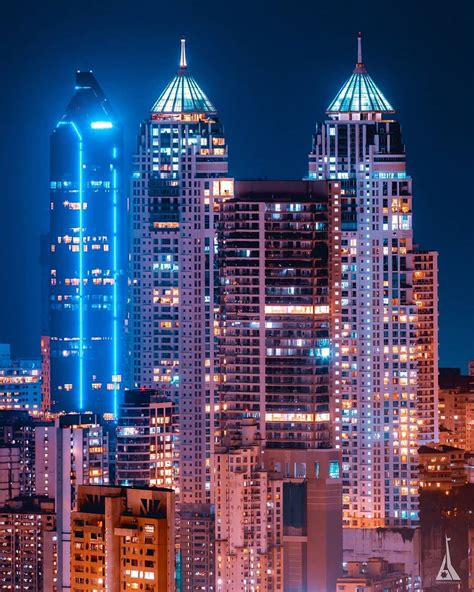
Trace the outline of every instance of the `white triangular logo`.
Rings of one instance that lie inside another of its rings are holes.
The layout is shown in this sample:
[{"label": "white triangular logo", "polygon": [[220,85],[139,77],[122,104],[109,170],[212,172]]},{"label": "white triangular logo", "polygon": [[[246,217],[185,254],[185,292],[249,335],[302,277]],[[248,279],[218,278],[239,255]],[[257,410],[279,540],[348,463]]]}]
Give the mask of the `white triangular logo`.
[{"label": "white triangular logo", "polygon": [[437,576],[436,581],[461,581],[461,579],[452,565],[451,560],[450,554],[449,543],[450,539],[446,536],[446,552],[439,571]]}]

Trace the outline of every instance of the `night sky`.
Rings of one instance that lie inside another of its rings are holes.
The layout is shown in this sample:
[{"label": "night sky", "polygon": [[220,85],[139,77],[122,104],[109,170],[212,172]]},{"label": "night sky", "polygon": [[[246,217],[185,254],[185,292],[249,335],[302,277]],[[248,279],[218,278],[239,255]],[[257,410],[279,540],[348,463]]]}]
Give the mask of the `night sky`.
[{"label": "night sky", "polygon": [[236,178],[300,178],[307,173],[307,160],[314,123],[324,118],[324,110],[351,72],[356,60],[356,34],[363,31],[364,61],[370,74],[395,109],[403,128],[408,157],[408,170],[414,179],[415,242],[425,249],[437,249],[440,254],[440,363],[444,366],[463,366],[474,353],[474,220],[472,99],[473,95],[473,10],[470,0],[439,5],[425,0],[309,2],[287,1],[153,2],[106,0],[100,2],[10,2],[3,8],[0,29],[2,79],[0,101],[3,118],[0,139],[0,341],[11,342],[15,356],[39,355],[40,289],[39,236],[48,230],[49,135],[73,94],[75,70],[92,69],[125,126],[126,159],[133,153],[138,125],[178,67],[180,36],[187,38],[189,69],[216,106],[225,125],[230,149],[230,171]]}]

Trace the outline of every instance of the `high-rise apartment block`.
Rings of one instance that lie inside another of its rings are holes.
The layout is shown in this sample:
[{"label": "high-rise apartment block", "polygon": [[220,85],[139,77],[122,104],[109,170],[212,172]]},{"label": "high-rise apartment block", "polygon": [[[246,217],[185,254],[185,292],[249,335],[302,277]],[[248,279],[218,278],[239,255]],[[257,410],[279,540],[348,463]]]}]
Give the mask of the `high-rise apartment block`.
[{"label": "high-rise apartment block", "polygon": [[121,128],[103,92],[92,73],[80,71],[76,76],[75,94],[51,136],[50,292],[49,309],[49,327],[51,366],[51,398],[55,409],[117,413],[121,384],[121,360],[122,356],[124,261],[126,253],[123,229],[125,210],[120,175],[121,147]]},{"label": "high-rise apartment block", "polygon": [[71,513],[75,508],[77,503],[78,489],[79,485],[109,485],[114,483],[114,458],[115,426],[102,421],[96,414],[62,414],[53,421],[39,422],[34,428],[35,463],[34,468],[36,494],[48,496],[54,500],[58,533],[58,585],[67,591],[70,586],[70,567]]},{"label": "high-rise apartment block", "polygon": [[183,41],[179,70],[152,107],[149,118],[141,124],[132,185],[131,216],[131,291],[132,305],[130,325],[133,366],[132,379],[134,386],[153,388],[159,384],[166,385],[179,406],[180,468],[178,487],[182,503],[210,502],[210,446],[206,431],[205,407],[213,403],[216,377],[214,355],[215,259],[216,237],[214,216],[221,200],[232,193],[232,181],[227,178],[227,145],[216,109],[188,72]]},{"label": "high-rise apartment block", "polygon": [[41,355],[41,371],[42,375],[41,394],[41,407],[43,412],[49,412],[51,409],[51,371],[50,340],[50,336],[42,336],[40,341]]},{"label": "high-rise apartment block", "polygon": [[[129,310],[124,320],[124,201],[121,189],[121,126],[92,72],[77,72],[75,94],[51,137],[51,225],[49,252],[41,254],[49,285],[41,348],[44,382],[38,381],[38,401],[8,395],[13,409],[75,410],[53,419],[47,414],[35,420],[19,411],[0,415],[0,506],[23,496],[42,495],[55,501],[57,587],[79,592],[95,590],[150,590],[276,592],[335,590],[342,563],[342,525],[347,526],[344,544],[354,554],[363,548],[366,561],[393,547],[392,540],[419,524],[419,447],[438,440],[438,324],[437,253],[414,248],[412,222],[412,181],[406,170],[405,148],[394,110],[364,68],[360,34],[356,68],[327,109],[325,122],[317,124],[305,181],[238,181],[228,176],[228,146],[218,111],[189,72],[183,39],[179,67],[140,125],[129,199]],[[418,586],[417,531],[411,529],[402,549],[407,574],[387,575],[387,564],[378,558],[368,566],[380,572],[366,579],[367,563],[352,583],[345,579],[340,585],[401,585]],[[464,441],[468,442],[474,410],[463,398]],[[104,412],[118,421],[115,426],[99,418]],[[2,385],[2,353],[0,349],[0,389]],[[122,343],[122,320],[128,342]]]},{"label": "high-rise apartment block", "polygon": [[54,592],[59,591],[58,585],[57,534],[53,500],[46,497],[31,496],[11,499],[0,507],[0,590],[17,590],[23,592]]},{"label": "high-rise apartment block", "polygon": [[328,241],[329,229],[327,185],[323,182],[242,181],[235,184],[235,197],[224,204],[221,218],[220,255],[222,292],[220,353],[223,378],[220,390],[220,425],[222,443],[230,442],[235,430],[238,434],[243,417],[257,419],[259,436],[270,448],[315,448],[327,446],[330,440],[329,385],[330,346]]},{"label": "high-rise apartment block", "polygon": [[24,497],[34,495],[35,491],[35,456],[34,423],[27,411],[2,410],[0,414],[0,456],[1,460],[0,469],[0,502],[17,497]]},{"label": "high-rise apartment block", "polygon": [[172,490],[156,488],[143,489],[133,488],[90,486],[79,486],[77,508],[71,515],[71,592],[82,592],[93,590],[100,592],[118,592],[124,590],[141,590],[151,592],[174,592],[174,503]]},{"label": "high-rise apartment block", "polygon": [[[43,555],[38,555],[37,569],[47,578],[53,577],[58,590],[70,590],[70,562],[71,512],[77,504],[77,489],[80,484],[109,485],[115,481],[115,423],[106,422],[94,414],[64,414],[54,417],[32,417],[25,411],[0,411],[0,506],[7,508],[19,508],[23,514],[42,514],[31,520],[41,521],[44,513],[54,518],[54,562],[43,563]],[[54,588],[46,586],[45,590],[53,590]]]},{"label": "high-rise apartment block", "polygon": [[466,376],[461,374],[460,369],[454,368],[441,368],[439,378],[439,401],[438,408],[440,431],[440,442],[472,452],[474,448],[474,388],[470,375]]},{"label": "high-rise apartment block", "polygon": [[291,590],[334,589],[342,560],[342,507],[339,451],[331,447],[329,273],[328,248],[331,231],[329,186],[326,182],[303,181],[244,181],[235,183],[235,196],[224,203],[220,219],[219,248],[221,283],[220,361],[222,376],[220,383],[218,435],[220,445],[216,454],[216,590]]},{"label": "high-rise apartment block", "polygon": [[[217,329],[215,321],[216,293],[216,215],[223,200],[232,195],[233,181],[227,177],[227,144],[217,110],[188,71],[183,39],[179,69],[153,106],[147,119],[141,124],[132,182],[130,246],[130,295],[131,303],[129,333],[132,364],[131,386],[153,388],[164,384],[177,410],[179,438],[176,449],[179,456],[179,466],[173,486],[182,509],[188,517],[188,534],[194,505],[207,505],[210,517],[213,489],[211,485],[211,459],[213,444],[214,403],[217,380],[215,345]],[[191,582],[189,590],[193,589],[193,577],[201,568],[192,569],[187,575],[183,573],[183,583]],[[196,521],[196,528],[201,529],[203,521],[200,516]],[[183,504],[191,504],[189,512]],[[207,582],[207,590],[214,584]]]},{"label": "high-rise apartment block", "polygon": [[0,344],[0,409],[21,409],[33,412],[40,412],[42,405],[42,373],[40,360],[12,360],[10,350],[10,344]]},{"label": "high-rise apartment block", "polygon": [[[418,340],[424,329],[418,324],[423,317],[430,326],[426,332],[435,340],[437,335],[435,307],[436,281],[435,257],[431,256],[428,296],[418,312],[416,294],[421,296],[420,287],[414,287],[414,266],[411,179],[406,171],[405,152],[399,123],[393,118],[394,110],[367,73],[362,58],[360,35],[358,57],[355,69],[327,109],[328,120],[317,126],[309,161],[309,178],[328,181],[331,187],[334,233],[329,256],[332,266],[330,289],[332,318],[332,378],[335,418],[335,444],[342,452],[344,524],[355,527],[411,526],[418,523],[417,445],[421,426],[425,440],[436,436],[436,426],[430,396],[436,397],[436,376],[427,377],[426,373],[436,370],[436,346],[426,334],[423,341]],[[422,389],[423,403],[417,402],[418,388]],[[423,267],[422,257],[418,257],[418,264]],[[428,361],[425,367],[423,353]]]},{"label": "high-rise apartment block", "polygon": [[178,469],[176,456],[177,422],[175,415],[175,407],[172,402],[157,389],[142,389],[138,390],[125,390],[124,399],[119,412],[117,433],[116,475],[118,485],[137,487],[157,486],[162,487],[171,487],[176,481],[176,474]]},{"label": "high-rise apartment block", "polygon": [[417,313],[417,399],[418,439],[419,443],[426,444],[439,441],[438,404],[438,276],[437,253],[432,251],[416,251],[413,256],[413,295]]}]

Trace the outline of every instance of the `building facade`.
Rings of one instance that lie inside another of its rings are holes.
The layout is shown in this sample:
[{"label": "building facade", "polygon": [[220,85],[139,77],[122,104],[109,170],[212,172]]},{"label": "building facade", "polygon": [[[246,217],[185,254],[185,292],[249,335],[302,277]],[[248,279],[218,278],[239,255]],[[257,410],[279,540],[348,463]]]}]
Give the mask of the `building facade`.
[{"label": "building facade", "polygon": [[435,445],[430,446],[424,445],[419,448],[420,474],[420,488],[425,491],[441,491],[448,492],[457,487],[461,487],[469,482],[470,464],[470,459],[464,450],[450,446],[441,444]]},{"label": "building facade", "polygon": [[174,507],[173,492],[167,489],[153,488],[144,489],[132,488],[89,486],[79,486],[77,509],[71,515],[71,592],[84,592],[88,590],[115,592],[126,590],[141,590],[151,592],[174,592]]},{"label": "building facade", "polygon": [[27,411],[2,410],[0,414],[0,455],[2,459],[0,480],[2,484],[1,498],[5,501],[17,497],[25,497],[34,495],[35,491],[35,440],[34,423],[32,418]]},{"label": "building facade", "polygon": [[11,409],[24,410],[38,413],[42,407],[42,392],[43,388],[42,373],[42,369],[40,360],[12,360],[10,350],[9,344],[0,344],[0,409]]},{"label": "building facade", "polygon": [[123,313],[125,238],[123,230],[125,208],[121,186],[120,164],[122,145],[121,127],[92,72],[77,72],[75,93],[62,117],[51,135],[50,287],[49,314],[49,327],[51,366],[51,396],[53,408],[60,410],[107,412],[116,414],[121,390],[122,323]]},{"label": "building facade", "polygon": [[141,389],[139,390],[126,390],[123,403],[120,407],[117,431],[116,476],[118,485],[136,487],[156,486],[161,487],[171,487],[176,481],[178,466],[176,444],[178,436],[177,430],[178,426],[174,404],[157,389]]},{"label": "building facade", "polygon": [[0,508],[0,588],[4,590],[18,590],[22,592],[58,592],[57,535],[54,507],[54,501],[45,497],[31,496],[17,498],[10,500]]},{"label": "building facade", "polygon": [[416,251],[413,256],[413,294],[417,312],[417,392],[418,442],[423,445],[439,441],[439,428],[438,401],[439,395],[438,372],[438,276],[437,253],[432,251]]},{"label": "building facade", "polygon": [[391,564],[382,558],[372,557],[367,562],[357,561],[348,562],[347,569],[347,574],[343,577],[338,579],[337,584],[336,592],[408,592],[410,579],[408,575],[403,572],[404,567],[403,564]]},{"label": "building facade", "polygon": [[[317,126],[309,161],[309,178],[327,180],[332,187],[334,220],[337,224],[331,248],[332,269],[330,290],[333,327],[332,376],[335,418],[334,443],[342,452],[344,524],[353,527],[413,526],[418,523],[417,443],[419,436],[419,406],[417,402],[419,362],[419,323],[413,276],[414,268],[411,179],[406,171],[405,152],[399,123],[394,119],[394,110],[367,73],[362,59],[361,38],[359,34],[358,58],[355,69],[327,109],[328,119]],[[426,372],[436,371],[436,345],[428,340],[437,340],[436,316],[433,312],[430,317],[430,336],[420,347],[431,358]],[[430,423],[424,424],[423,437],[432,440],[436,434],[432,402],[423,401]],[[424,377],[423,394],[436,397],[436,376]],[[431,273],[430,299],[434,299],[436,280],[434,267]]]},{"label": "building facade", "polygon": [[342,506],[339,451],[331,447],[329,271],[328,251],[331,231],[329,186],[326,182],[303,181],[242,181],[235,183],[234,197],[225,202],[220,218],[219,249],[221,284],[220,364],[222,375],[217,409],[219,418],[217,435],[219,446],[216,452],[216,590],[271,591],[333,590],[342,561]]},{"label": "building facade", "polygon": [[474,452],[474,388],[470,375],[462,375],[459,368],[442,368],[440,372],[440,384],[438,410],[440,430],[440,443],[460,448],[469,452]]},{"label": "building facade", "polygon": [[[188,517],[193,516],[193,505],[207,505],[210,517],[213,492],[211,462],[213,443],[212,436],[215,390],[218,377],[215,364],[216,248],[215,218],[221,202],[232,194],[233,184],[227,176],[227,144],[217,110],[188,71],[183,39],[179,69],[152,107],[149,115],[140,127],[132,183],[130,245],[130,299],[129,340],[131,364],[131,387],[153,388],[164,385],[177,408],[179,439],[176,443],[179,464],[174,485],[178,502]],[[182,576],[186,591],[194,589],[193,577],[203,569],[199,567]],[[196,529],[201,530],[203,521],[199,516],[196,521]],[[211,590],[213,585],[210,578],[205,588]],[[191,524],[188,518],[186,532],[190,530]],[[190,512],[185,509],[184,504],[190,504]]]},{"label": "building facade", "polygon": [[38,422],[34,429],[34,440],[35,458],[34,469],[36,494],[50,497],[54,502],[58,535],[57,545],[58,575],[58,589],[62,591],[70,590],[70,568],[71,512],[76,508],[78,497],[78,486],[83,485],[109,485],[114,483],[115,425],[103,422],[97,414],[64,414],[51,421]]}]

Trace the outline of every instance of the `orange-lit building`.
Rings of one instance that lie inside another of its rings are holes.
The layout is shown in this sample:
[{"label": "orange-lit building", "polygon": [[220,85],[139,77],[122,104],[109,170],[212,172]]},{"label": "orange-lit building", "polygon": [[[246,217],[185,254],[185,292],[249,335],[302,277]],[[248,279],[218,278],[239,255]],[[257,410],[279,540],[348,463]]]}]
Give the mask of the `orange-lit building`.
[{"label": "orange-lit building", "polygon": [[118,592],[126,590],[139,590],[145,592],[171,592],[175,591],[174,568],[174,495],[171,490],[156,488],[143,489],[96,486],[79,486],[77,509],[71,516],[71,592]]},{"label": "orange-lit building", "polygon": [[420,488],[424,490],[432,490],[449,491],[454,487],[459,487],[469,482],[469,477],[470,455],[463,450],[458,448],[446,445],[424,445],[419,448],[418,452],[420,465]]},{"label": "orange-lit building", "polygon": [[474,453],[474,386],[471,376],[462,375],[458,368],[442,368],[440,372],[440,386],[438,408],[440,429],[440,442],[460,448]]},{"label": "orange-lit building", "polygon": [[439,437],[438,414],[438,279],[437,252],[431,251],[416,251],[413,256],[413,298],[416,306],[417,316],[416,330],[417,338],[417,403],[418,443],[425,444],[438,441]]}]

